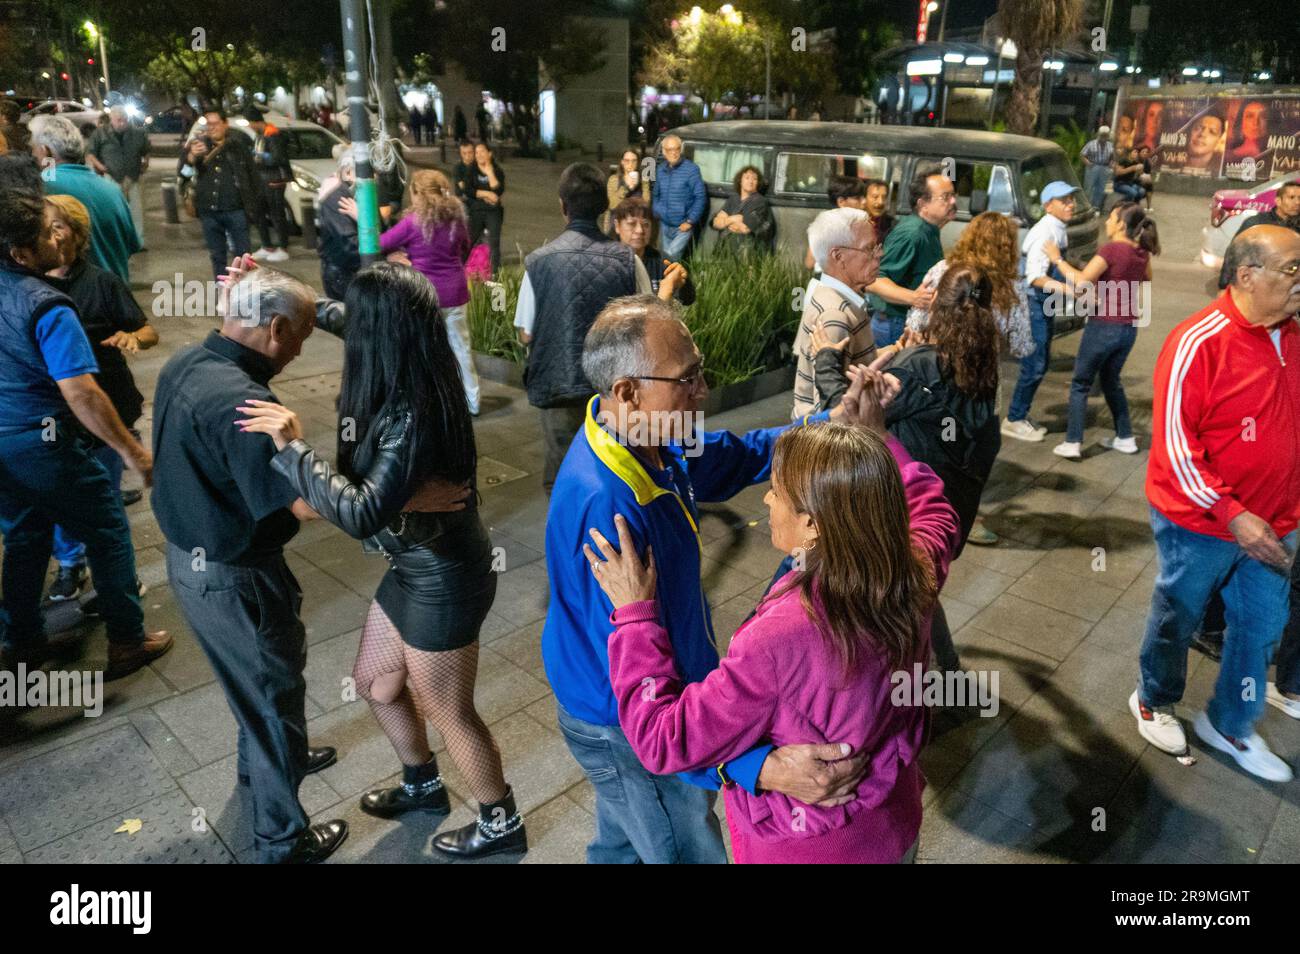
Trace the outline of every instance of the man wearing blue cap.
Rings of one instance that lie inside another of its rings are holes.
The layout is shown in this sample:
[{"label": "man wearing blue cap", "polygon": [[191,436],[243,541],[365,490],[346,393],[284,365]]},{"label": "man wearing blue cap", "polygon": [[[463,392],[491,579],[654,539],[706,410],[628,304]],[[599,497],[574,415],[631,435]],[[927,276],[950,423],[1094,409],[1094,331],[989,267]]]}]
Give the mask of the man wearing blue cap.
[{"label": "man wearing blue cap", "polygon": [[1042,442],[1047,430],[1036,424],[1027,416],[1035,394],[1048,368],[1054,321],[1052,314],[1047,314],[1044,305],[1048,295],[1069,293],[1062,277],[1050,262],[1043,248],[1050,242],[1064,255],[1068,242],[1066,226],[1074,214],[1076,187],[1058,179],[1044,186],[1040,198],[1045,213],[1028,232],[1022,246],[1022,271],[1029,289],[1029,308],[1034,351],[1022,358],[1019,377],[1001,431],[1003,435],[1030,442]]}]

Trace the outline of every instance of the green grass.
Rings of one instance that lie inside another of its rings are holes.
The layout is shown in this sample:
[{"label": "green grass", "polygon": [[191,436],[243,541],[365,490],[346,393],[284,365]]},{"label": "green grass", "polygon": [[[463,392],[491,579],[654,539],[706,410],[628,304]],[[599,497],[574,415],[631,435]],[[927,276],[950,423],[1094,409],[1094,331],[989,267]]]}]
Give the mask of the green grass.
[{"label": "green grass", "polygon": [[[801,313],[793,308],[797,295],[807,283],[810,273],[798,263],[779,255],[754,255],[744,258],[712,250],[696,254],[688,265],[698,294],[695,303],[684,311],[684,319],[704,357],[709,386],[718,387],[745,380],[788,364]],[[472,283],[468,319],[475,350],[522,363],[525,354],[512,323],[523,272],[521,267],[502,267],[495,284]]]}]

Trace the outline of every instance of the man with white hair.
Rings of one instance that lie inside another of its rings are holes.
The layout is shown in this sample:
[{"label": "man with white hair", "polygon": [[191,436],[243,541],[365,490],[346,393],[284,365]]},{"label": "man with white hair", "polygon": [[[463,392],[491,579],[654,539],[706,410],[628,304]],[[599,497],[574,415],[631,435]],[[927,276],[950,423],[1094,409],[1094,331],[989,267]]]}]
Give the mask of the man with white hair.
[{"label": "man with white hair", "polygon": [[167,543],[166,562],[172,590],[217,676],[239,728],[238,776],[251,792],[257,860],[266,863],[309,863],[324,860],[346,837],[347,825],[340,820],[311,825],[296,795],[303,777],[336,761],[333,748],[308,748],[305,713],[305,630],[299,618],[302,591],[284,559],[283,546],[297,533],[299,522],[317,516],[270,463],[277,450],[269,436],[242,433],[234,425],[238,407],[255,398],[280,404],[268,383],[299,354],[315,323],[314,294],[306,285],[282,273],[258,270],[242,277],[230,288],[221,329],[173,356],[160,374],[156,387],[153,426],[155,488],[151,504]]},{"label": "man with white hair", "polygon": [[143,247],[144,237],[143,207],[139,182],[148,166],[150,146],[148,136],[142,128],[131,125],[126,109],[119,104],[109,109],[110,123],[108,128],[101,127],[91,136],[86,157],[89,165],[101,176],[106,175],[118,185],[127,199],[134,225]]},{"label": "man with white hair", "polygon": [[1110,139],[1111,129],[1103,124],[1098,130],[1096,137],[1086,143],[1081,152],[1081,158],[1085,166],[1084,190],[1093,206],[1100,210],[1104,199],[1105,187],[1110,177],[1115,156],[1114,146]]},{"label": "man with white hair", "polygon": [[867,287],[876,281],[881,252],[868,213],[851,206],[822,211],[808,228],[809,246],[814,258],[823,265],[822,276],[805,299],[801,322],[794,345],[797,362],[792,421],[822,409],[826,399],[818,390],[815,378],[815,357],[811,348],[811,336],[819,325],[833,343],[847,342],[841,347],[848,364],[870,364],[876,348],[865,297]]},{"label": "man with white hair", "polygon": [[30,124],[32,152],[40,164],[46,193],[50,195],[67,194],[81,201],[89,213],[91,224],[89,259],[95,264],[117,275],[124,281],[130,283],[128,258],[141,249],[141,243],[126,200],[121,189],[104,180],[85,164],[85,146],[80,131],[66,116],[47,115],[34,118]]}]

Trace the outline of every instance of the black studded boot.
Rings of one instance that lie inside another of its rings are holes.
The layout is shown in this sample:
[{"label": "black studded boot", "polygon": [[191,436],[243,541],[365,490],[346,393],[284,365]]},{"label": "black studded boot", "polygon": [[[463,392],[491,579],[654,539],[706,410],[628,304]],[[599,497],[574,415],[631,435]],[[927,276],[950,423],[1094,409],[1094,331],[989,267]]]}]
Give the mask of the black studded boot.
[{"label": "black studded boot", "polygon": [[509,852],[527,852],[526,832],[522,817],[516,807],[512,789],[508,788],[501,801],[489,804],[480,803],[480,816],[475,822],[456,830],[438,834],[433,840],[434,847],[447,854],[465,858],[474,858]]},{"label": "black studded boot", "polygon": [[402,784],[393,788],[372,790],[362,796],[360,806],[363,811],[376,817],[389,818],[415,811],[445,815],[451,812],[449,796],[442,782],[435,757],[431,756],[427,763],[417,766],[404,766]]}]

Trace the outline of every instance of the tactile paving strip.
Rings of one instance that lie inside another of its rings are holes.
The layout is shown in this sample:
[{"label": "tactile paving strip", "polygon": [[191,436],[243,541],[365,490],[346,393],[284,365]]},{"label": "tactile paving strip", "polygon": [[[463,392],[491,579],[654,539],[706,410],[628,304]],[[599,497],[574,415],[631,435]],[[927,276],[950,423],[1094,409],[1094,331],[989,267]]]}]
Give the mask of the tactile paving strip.
[{"label": "tactile paving strip", "polygon": [[[215,864],[234,863],[234,858],[209,825],[205,832],[193,831],[193,805],[180,791],[168,794],[74,833],[28,853],[25,860],[29,863],[64,864]],[[115,831],[126,818],[140,819],[142,827],[133,834]]]},{"label": "tactile paving strip", "polygon": [[20,849],[25,853],[178,788],[176,784],[133,726],[125,725],[0,769],[0,813],[8,824]]}]

